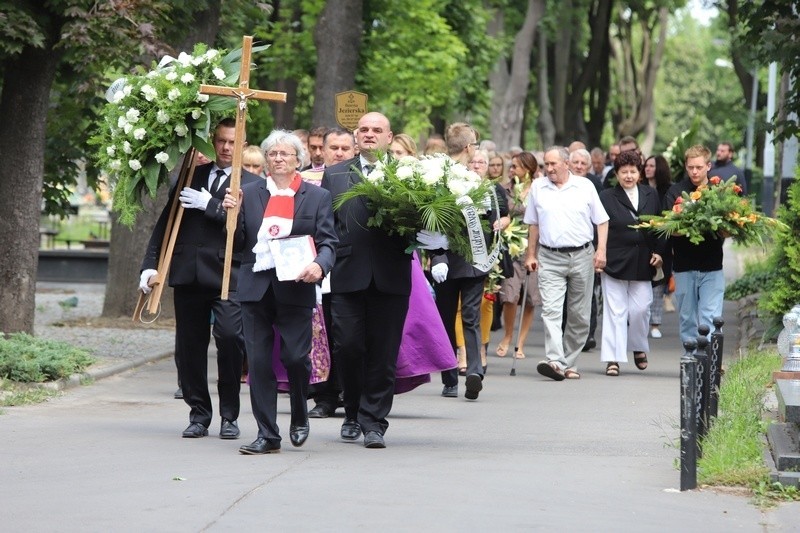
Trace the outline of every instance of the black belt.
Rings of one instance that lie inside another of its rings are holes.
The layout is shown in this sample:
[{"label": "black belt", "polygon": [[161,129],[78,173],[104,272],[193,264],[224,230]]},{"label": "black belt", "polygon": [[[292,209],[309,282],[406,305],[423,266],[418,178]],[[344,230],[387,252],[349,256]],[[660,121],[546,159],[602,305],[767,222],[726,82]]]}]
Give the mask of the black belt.
[{"label": "black belt", "polygon": [[539,246],[545,249],[553,252],[566,253],[570,253],[579,251],[585,249],[591,245],[591,242],[588,242],[580,246],[564,247],[556,248],[550,247],[540,243]]}]

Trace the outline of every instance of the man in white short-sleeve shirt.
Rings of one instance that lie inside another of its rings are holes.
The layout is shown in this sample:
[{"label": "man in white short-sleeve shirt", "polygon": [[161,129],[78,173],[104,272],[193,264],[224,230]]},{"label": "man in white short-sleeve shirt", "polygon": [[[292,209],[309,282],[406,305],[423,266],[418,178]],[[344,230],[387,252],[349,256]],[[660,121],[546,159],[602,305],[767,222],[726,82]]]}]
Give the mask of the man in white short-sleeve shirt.
[{"label": "man in white short-sleeve shirt", "polygon": [[[545,359],[537,365],[537,372],[556,381],[581,378],[575,365],[588,335],[594,271],[602,271],[606,263],[606,245],[609,218],[600,201],[596,189],[589,180],[571,174],[568,167],[569,153],[565,147],[551,147],[544,153],[545,179],[533,180],[523,222],[529,224],[529,242],[525,263],[528,270],[537,271],[542,304],[542,313],[545,335]],[[568,308],[566,327],[561,333],[564,298]],[[592,245],[594,226],[597,226],[598,241],[596,251]]]}]

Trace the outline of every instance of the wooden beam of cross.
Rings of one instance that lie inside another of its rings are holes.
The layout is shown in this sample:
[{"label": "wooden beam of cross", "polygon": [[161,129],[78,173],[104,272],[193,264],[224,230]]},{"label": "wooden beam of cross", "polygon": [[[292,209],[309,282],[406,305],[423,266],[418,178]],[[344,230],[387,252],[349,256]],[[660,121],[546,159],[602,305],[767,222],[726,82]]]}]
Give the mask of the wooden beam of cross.
[{"label": "wooden beam of cross", "polygon": [[[234,151],[230,184],[230,193],[234,198],[238,197],[240,188],[241,176],[242,153],[245,141],[245,130],[247,103],[249,99],[285,102],[287,98],[286,93],[249,89],[249,82],[253,36],[244,36],[243,41],[239,83],[238,87],[215,86],[202,84],[199,92],[203,94],[233,97],[238,99],[235,130]],[[233,247],[233,240],[239,209],[239,202],[236,206],[228,210],[226,217],[226,225],[227,233],[221,296],[222,300],[228,298]]]}]

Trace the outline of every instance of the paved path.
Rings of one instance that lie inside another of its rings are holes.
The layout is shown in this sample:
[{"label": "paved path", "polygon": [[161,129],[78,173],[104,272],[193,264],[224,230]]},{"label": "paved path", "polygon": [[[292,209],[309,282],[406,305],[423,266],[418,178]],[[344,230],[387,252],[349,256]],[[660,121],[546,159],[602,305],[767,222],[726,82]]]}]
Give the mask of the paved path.
[{"label": "paved path", "polygon": [[[653,341],[649,368],[641,373],[628,363],[618,378],[605,377],[597,348],[581,357],[582,380],[557,383],[542,378],[535,372],[536,354],[542,352],[542,328],[538,318],[525,350],[529,358],[517,362],[517,376],[510,376],[511,358],[490,357],[485,388],[477,402],[440,397],[439,379],[396,398],[385,450],[367,450],[359,443],[344,443],[337,438],[342,417],[311,421],[311,434],[304,448],[294,449],[285,437],[282,453],[268,456],[241,456],[236,449],[256,436],[246,389],[242,392],[241,440],[228,442],[217,438],[219,419],[215,417],[210,437],[197,440],[179,438],[188,421],[186,405],[173,399],[175,366],[169,358],[71,390],[44,404],[6,409],[0,420],[0,531],[247,531],[335,531],[376,529],[384,531],[705,531],[800,531],[800,504],[794,503],[763,514],[743,496],[704,490],[680,493],[674,443],[678,422],[678,358],[675,313],[665,315],[665,338]],[[288,426],[288,398],[279,401],[279,423],[285,433]]]}]

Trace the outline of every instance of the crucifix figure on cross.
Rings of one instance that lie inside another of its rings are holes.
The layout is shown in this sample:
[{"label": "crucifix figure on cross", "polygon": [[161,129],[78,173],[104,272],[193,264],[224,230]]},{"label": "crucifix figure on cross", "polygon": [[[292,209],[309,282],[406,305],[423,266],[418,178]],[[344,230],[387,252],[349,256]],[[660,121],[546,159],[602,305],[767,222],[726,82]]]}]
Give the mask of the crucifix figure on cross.
[{"label": "crucifix figure on cross", "polygon": [[[243,41],[239,83],[238,87],[232,87],[209,85],[200,85],[200,93],[211,95],[234,97],[238,99],[235,130],[234,151],[230,181],[230,194],[237,198],[239,193],[241,178],[242,153],[244,148],[247,101],[250,99],[272,101],[286,102],[287,94],[282,92],[262,91],[249,88],[250,66],[253,36],[244,36]],[[227,234],[221,296],[223,300],[228,298],[233,244],[233,238],[235,230],[239,207],[237,202],[236,207],[229,209],[226,219]]]}]

